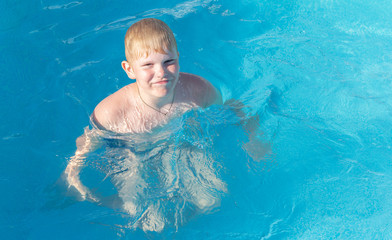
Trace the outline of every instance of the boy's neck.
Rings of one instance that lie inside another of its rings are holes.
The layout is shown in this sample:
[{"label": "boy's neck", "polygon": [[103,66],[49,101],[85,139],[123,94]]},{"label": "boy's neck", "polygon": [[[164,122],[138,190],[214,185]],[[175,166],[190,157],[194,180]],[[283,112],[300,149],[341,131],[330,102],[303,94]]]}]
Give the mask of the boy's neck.
[{"label": "boy's neck", "polygon": [[[157,97],[144,94],[140,90],[138,86],[136,84],[137,91],[140,99],[142,103],[148,107],[153,109],[166,115],[166,111],[162,113],[161,109],[165,107],[165,110],[170,109],[174,101],[175,95],[175,88],[170,91],[166,96],[161,97]],[[164,106],[169,105],[171,106],[166,107]]]}]

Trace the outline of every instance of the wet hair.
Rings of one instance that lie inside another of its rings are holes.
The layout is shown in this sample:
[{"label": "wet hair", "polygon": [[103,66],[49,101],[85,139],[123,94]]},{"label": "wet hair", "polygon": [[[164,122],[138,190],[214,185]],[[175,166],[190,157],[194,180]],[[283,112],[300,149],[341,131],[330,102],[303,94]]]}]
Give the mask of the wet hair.
[{"label": "wet hair", "polygon": [[137,59],[141,57],[148,57],[149,53],[153,52],[164,53],[174,50],[178,53],[176,41],[173,33],[167,24],[160,20],[152,18],[147,18],[139,21],[135,23],[127,30],[124,41],[125,45],[125,54],[128,62],[131,63]]}]

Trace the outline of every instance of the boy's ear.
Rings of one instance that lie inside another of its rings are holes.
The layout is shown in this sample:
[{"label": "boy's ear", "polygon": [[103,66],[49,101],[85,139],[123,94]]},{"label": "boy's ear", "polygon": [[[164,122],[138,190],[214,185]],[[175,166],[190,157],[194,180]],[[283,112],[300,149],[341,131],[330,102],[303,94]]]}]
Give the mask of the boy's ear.
[{"label": "boy's ear", "polygon": [[130,64],[126,61],[122,61],[121,65],[124,71],[125,71],[129,78],[134,79],[136,79],[134,72]]}]

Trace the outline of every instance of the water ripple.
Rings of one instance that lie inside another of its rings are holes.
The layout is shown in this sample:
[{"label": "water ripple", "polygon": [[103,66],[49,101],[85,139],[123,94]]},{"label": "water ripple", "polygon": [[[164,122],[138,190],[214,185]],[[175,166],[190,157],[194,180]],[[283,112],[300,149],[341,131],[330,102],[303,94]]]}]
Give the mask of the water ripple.
[{"label": "water ripple", "polygon": [[52,10],[65,9],[69,9],[77,6],[82,4],[82,2],[75,1],[68,3],[64,4],[56,5],[47,6],[42,9],[46,10]]},{"label": "water ripple", "polygon": [[83,39],[88,36],[93,35],[99,32],[101,33],[118,29],[126,29],[137,20],[148,17],[158,17],[164,15],[170,15],[177,19],[178,18],[182,18],[188,14],[196,12],[199,7],[208,7],[212,0],[194,0],[188,1],[178,4],[172,8],[159,8],[146,11],[136,15],[137,16],[130,16],[126,17],[107,23],[95,26],[93,29],[79,34],[73,37],[71,37],[63,41],[64,44],[72,44]]},{"label": "water ripple", "polygon": [[133,20],[137,18],[134,16],[130,16],[128,17],[122,18],[108,23],[95,26],[92,30],[90,30],[69,38],[63,41],[64,44],[74,44],[74,43],[83,39],[88,36],[97,34],[98,32],[102,33],[103,32],[115,30],[129,27],[135,20]]},{"label": "water ripple", "polygon": [[364,36],[373,35],[385,37],[392,37],[392,31],[389,29],[376,26],[374,26],[362,24],[358,22],[354,23],[342,22],[338,22],[335,27],[339,30],[346,33],[350,35],[360,36]]},{"label": "water ripple", "polygon": [[182,18],[188,14],[196,12],[197,8],[200,7],[206,7],[213,1],[211,0],[190,0],[192,1],[187,1],[183,3],[177,4],[175,7],[171,8],[163,8],[153,9],[145,12],[145,13],[141,15],[145,17],[152,16],[170,15],[176,18]]},{"label": "water ripple", "polygon": [[99,63],[103,60],[98,60],[96,61],[90,61],[86,62],[74,67],[70,68],[69,68],[64,72],[60,75],[63,77],[67,75],[67,74],[72,72],[81,70],[88,66],[98,63]]}]

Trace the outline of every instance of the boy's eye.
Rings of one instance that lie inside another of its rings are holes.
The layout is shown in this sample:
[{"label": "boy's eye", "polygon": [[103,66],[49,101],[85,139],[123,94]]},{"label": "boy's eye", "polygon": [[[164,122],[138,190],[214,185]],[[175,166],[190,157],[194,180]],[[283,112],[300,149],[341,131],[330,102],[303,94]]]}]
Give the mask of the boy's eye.
[{"label": "boy's eye", "polygon": [[174,59],[171,59],[164,62],[167,64],[172,64],[176,61]]}]

